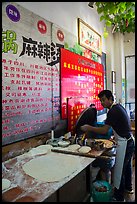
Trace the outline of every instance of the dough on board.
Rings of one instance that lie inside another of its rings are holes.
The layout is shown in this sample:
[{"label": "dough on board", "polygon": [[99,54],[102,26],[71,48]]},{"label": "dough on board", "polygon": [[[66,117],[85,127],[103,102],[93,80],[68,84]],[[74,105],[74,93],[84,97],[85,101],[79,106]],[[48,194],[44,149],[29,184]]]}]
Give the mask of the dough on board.
[{"label": "dough on board", "polygon": [[77,151],[81,146],[78,144],[71,144],[73,145],[69,145],[67,149],[71,151]]},{"label": "dough on board", "polygon": [[3,178],[2,181],[2,190],[4,190],[8,189],[11,185],[11,184],[10,180],[6,179]]},{"label": "dough on board", "polygon": [[22,167],[26,174],[38,180],[48,182],[52,182],[59,181],[64,178],[68,176],[72,175],[73,172],[77,171],[80,166],[80,162],[79,159],[76,158],[71,155],[65,155],[63,154],[59,155],[55,155],[51,153],[49,154],[38,157],[35,158],[24,164]]},{"label": "dough on board", "polygon": [[91,149],[91,147],[87,146],[82,146],[81,149],[80,147],[78,151],[81,153],[88,153]]}]

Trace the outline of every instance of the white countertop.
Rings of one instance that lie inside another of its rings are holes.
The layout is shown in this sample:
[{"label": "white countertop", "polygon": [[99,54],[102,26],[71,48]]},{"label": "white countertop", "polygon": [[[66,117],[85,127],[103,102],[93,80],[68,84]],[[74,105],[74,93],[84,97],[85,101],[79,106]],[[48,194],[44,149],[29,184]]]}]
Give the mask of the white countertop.
[{"label": "white countertop", "polygon": [[[69,157],[77,157],[81,164],[77,170],[69,176],[57,182],[52,182],[48,183],[48,182],[39,181],[26,175],[25,174],[21,167],[24,164],[30,160],[32,159],[32,157],[26,158],[28,157],[24,158],[21,154],[20,156],[13,158],[2,163],[2,178],[5,178],[10,180],[11,181],[11,185],[9,189],[8,190],[18,186],[24,191],[14,200],[21,198],[19,197],[28,196],[32,196],[30,197],[34,198],[35,202],[41,202],[43,201],[60,188],[72,179],[84,169],[96,159],[94,158],[90,158],[81,156],[69,155]],[[62,154],[62,153],[51,152],[48,154],[55,154],[59,156],[63,155]],[[2,192],[2,193],[6,192],[6,190]]]}]

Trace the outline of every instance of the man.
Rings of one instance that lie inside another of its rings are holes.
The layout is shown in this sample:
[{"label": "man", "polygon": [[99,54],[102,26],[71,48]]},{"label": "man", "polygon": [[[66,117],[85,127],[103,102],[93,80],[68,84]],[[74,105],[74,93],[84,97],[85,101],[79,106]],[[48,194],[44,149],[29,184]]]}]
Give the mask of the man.
[{"label": "man", "polygon": [[80,126],[83,126],[85,124],[87,124],[95,126],[97,122],[97,110],[94,104],[90,104],[90,107],[88,107],[82,111],[77,121],[76,122],[75,129],[75,133],[79,136],[83,134],[83,130],[82,132],[80,128],[82,127]]},{"label": "man", "polygon": [[[105,123],[101,122],[97,122],[97,110],[95,106],[95,104],[91,104],[90,107],[89,107],[84,110],[83,110],[78,119],[76,123],[75,130],[77,135],[79,136],[83,135],[83,131],[81,131],[81,126],[84,126],[82,125],[87,124],[93,126],[101,126]],[[109,181],[110,177],[110,172],[114,164],[115,160],[115,158],[109,157],[105,157],[103,158],[96,158],[92,163],[92,167],[99,167],[100,169],[97,175],[96,179],[100,180],[104,180]],[[99,139],[99,138],[106,139],[110,139],[110,138],[112,134],[112,128],[110,128],[109,132],[106,134],[98,134],[90,132],[87,132],[86,137],[86,138]],[[111,152],[114,153],[114,148]],[[109,150],[109,155],[110,153],[110,151]]]},{"label": "man", "polygon": [[[132,157],[135,150],[135,146],[133,138],[131,131],[130,120],[128,115],[124,107],[120,104],[115,104],[114,102],[114,98],[111,91],[109,90],[103,90],[97,95],[100,99],[101,103],[104,108],[108,108],[109,110],[107,114],[107,117],[105,121],[105,125],[101,127],[94,127],[89,125],[85,125],[81,126],[81,130],[85,132],[90,132],[88,131],[94,132],[100,134],[106,134],[108,131],[110,127],[112,127],[114,132],[115,132],[115,137],[120,144],[120,140],[123,140],[125,146],[125,150],[123,150],[124,154],[123,155],[123,162],[121,168],[121,174],[119,181],[120,183],[117,188],[115,186],[114,193],[114,200],[119,201],[124,201],[124,191],[131,193],[133,193],[132,184]],[[122,155],[118,155],[118,152],[116,156],[116,161],[120,159]],[[124,148],[121,145],[120,148]]]}]

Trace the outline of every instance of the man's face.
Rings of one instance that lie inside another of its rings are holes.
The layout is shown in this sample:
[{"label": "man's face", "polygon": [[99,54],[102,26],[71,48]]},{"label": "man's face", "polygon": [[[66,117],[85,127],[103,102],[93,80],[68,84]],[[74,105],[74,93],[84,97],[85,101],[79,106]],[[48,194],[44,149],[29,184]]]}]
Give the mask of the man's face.
[{"label": "man's face", "polygon": [[104,96],[100,98],[101,105],[105,108],[109,108],[111,106],[110,101],[105,95]]}]

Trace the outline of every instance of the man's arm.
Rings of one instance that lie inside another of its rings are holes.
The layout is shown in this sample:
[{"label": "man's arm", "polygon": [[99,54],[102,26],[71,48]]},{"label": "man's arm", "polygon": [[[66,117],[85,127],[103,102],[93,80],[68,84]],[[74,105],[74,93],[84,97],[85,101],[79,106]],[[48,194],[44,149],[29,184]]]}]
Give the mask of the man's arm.
[{"label": "man's arm", "polygon": [[107,125],[105,125],[101,127],[96,127],[88,125],[84,124],[86,125],[81,126],[80,129],[84,132],[93,132],[99,134],[107,134],[108,131],[111,126]]}]

